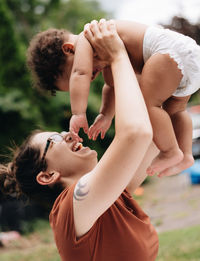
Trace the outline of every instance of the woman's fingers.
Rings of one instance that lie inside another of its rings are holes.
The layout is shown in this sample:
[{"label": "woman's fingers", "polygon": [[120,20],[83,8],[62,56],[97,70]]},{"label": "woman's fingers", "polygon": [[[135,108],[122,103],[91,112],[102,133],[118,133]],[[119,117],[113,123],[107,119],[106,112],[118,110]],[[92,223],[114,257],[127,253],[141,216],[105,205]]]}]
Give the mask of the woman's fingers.
[{"label": "woman's fingers", "polygon": [[98,24],[97,20],[93,20],[90,24],[85,26],[85,36],[91,44],[95,50],[99,58],[100,59],[108,62],[109,63],[116,56],[120,49],[124,49],[124,46],[122,41],[118,35],[116,29],[115,21],[113,20],[106,21],[105,19],[101,19]]},{"label": "woman's fingers", "polygon": [[102,33],[106,33],[105,32],[107,28],[106,27],[106,21],[103,17],[103,19],[100,19],[99,24],[99,29]]},{"label": "woman's fingers", "polygon": [[84,31],[90,30],[89,29],[90,24],[88,23],[84,25]]},{"label": "woman's fingers", "polygon": [[90,29],[93,34],[95,38],[97,43],[100,41],[101,41],[102,37],[102,32],[100,31],[100,27],[98,22],[95,20],[93,20],[90,24]]},{"label": "woman's fingers", "polygon": [[87,41],[88,39],[90,43],[93,43],[94,41],[94,36],[91,30],[90,29],[90,23],[87,23],[84,27],[84,34],[87,39]]},{"label": "woman's fingers", "polygon": [[99,25],[100,24],[106,21],[106,19],[105,18],[101,18],[99,21]]},{"label": "woman's fingers", "polygon": [[100,34],[99,28],[98,25],[98,21],[97,20],[93,20],[90,24],[90,29],[93,34]]},{"label": "woman's fingers", "polygon": [[87,39],[94,42],[94,37],[95,39],[95,41],[100,40],[102,39],[102,35],[101,31],[103,30],[104,32],[106,28],[106,21],[105,19],[101,19],[99,22],[96,20],[91,21],[91,23],[86,24],[84,27],[84,33]]},{"label": "woman's fingers", "polygon": [[116,25],[114,20],[112,19],[110,20],[108,20],[107,23],[108,29],[112,30],[116,30]]}]

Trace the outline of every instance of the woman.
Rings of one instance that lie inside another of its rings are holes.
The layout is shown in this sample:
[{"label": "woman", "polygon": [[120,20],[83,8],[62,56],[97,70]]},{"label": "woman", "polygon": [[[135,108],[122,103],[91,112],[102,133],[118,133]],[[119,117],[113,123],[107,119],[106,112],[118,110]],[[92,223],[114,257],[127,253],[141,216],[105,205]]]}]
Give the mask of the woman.
[{"label": "woman", "polygon": [[52,203],[62,187],[62,192],[56,199],[50,214],[50,221],[60,256],[65,261],[87,261],[91,260],[96,261],[151,261],[155,260],[158,249],[158,240],[157,235],[147,216],[139,207],[130,195],[144,179],[146,175],[141,172],[155,155],[150,144],[152,140],[152,130],[145,104],[133,70],[123,43],[117,34],[113,21],[101,21],[96,26],[85,28],[85,35],[95,48],[101,60],[109,61],[113,73],[115,93],[115,127],[116,131],[114,139],[99,162],[97,164],[97,156],[96,152],[75,141],[71,134],[64,132],[60,134],[49,132],[34,133],[20,149],[10,165],[1,167],[1,176],[5,186],[7,182],[12,184],[16,176],[17,188],[31,197],[48,200]]}]

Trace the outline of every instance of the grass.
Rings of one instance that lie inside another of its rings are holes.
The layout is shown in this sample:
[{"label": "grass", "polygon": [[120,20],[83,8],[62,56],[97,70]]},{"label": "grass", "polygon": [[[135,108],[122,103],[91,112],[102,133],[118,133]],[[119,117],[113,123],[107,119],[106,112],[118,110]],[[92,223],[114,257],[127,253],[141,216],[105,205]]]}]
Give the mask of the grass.
[{"label": "grass", "polygon": [[[34,230],[32,234],[28,234],[18,241],[10,245],[6,248],[0,249],[0,260],[3,261],[44,261],[61,261],[57,251],[56,247],[54,243],[53,236],[52,232],[47,221],[40,220],[33,223]],[[159,254],[156,260],[157,261],[200,261],[200,225],[198,226],[192,227],[179,230],[176,230],[159,234],[159,238],[160,244]]]},{"label": "grass", "polygon": [[9,251],[6,253],[0,253],[0,255],[1,261],[37,261],[60,261],[59,255],[58,255],[56,247],[54,246],[49,245],[48,247],[46,246],[40,246],[32,248],[21,250],[18,249],[14,251]]},{"label": "grass", "polygon": [[168,232],[161,233],[159,236],[160,246],[159,253],[158,257],[156,261],[200,261],[200,225],[196,226],[179,230],[175,230]]},{"label": "grass", "polygon": [[60,258],[58,254],[57,249],[54,242],[53,235],[49,225],[48,221],[41,220],[37,220],[30,226],[34,228],[33,232],[24,236],[19,241],[13,242],[8,247],[0,249],[0,260],[3,261],[40,261],[60,261]]}]

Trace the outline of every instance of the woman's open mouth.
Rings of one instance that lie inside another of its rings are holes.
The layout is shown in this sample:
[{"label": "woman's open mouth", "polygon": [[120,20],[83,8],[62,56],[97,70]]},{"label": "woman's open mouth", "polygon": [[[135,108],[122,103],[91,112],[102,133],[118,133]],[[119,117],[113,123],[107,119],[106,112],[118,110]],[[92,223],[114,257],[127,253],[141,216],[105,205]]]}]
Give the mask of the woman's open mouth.
[{"label": "woman's open mouth", "polygon": [[74,143],[74,145],[72,147],[72,151],[75,152],[76,152],[82,149],[83,147],[82,143],[77,142],[79,143]]}]

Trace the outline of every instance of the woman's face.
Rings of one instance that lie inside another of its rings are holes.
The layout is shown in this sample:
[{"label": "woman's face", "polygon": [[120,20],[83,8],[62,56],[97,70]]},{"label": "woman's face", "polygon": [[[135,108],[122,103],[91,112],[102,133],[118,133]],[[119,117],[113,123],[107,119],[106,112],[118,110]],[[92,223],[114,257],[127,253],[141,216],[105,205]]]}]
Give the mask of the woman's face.
[{"label": "woman's face", "polygon": [[63,138],[57,139],[59,140],[55,142],[51,141],[49,147],[45,156],[47,163],[47,171],[55,170],[59,172],[62,177],[69,177],[73,176],[78,178],[87,173],[93,169],[97,163],[97,155],[96,151],[92,150],[88,147],[84,147],[81,143],[77,143],[72,137],[69,132],[55,133],[57,132],[43,132],[36,134],[33,138],[31,143],[35,145],[39,145],[41,152],[41,158],[44,151],[48,140],[52,135],[57,134],[61,135]]}]

